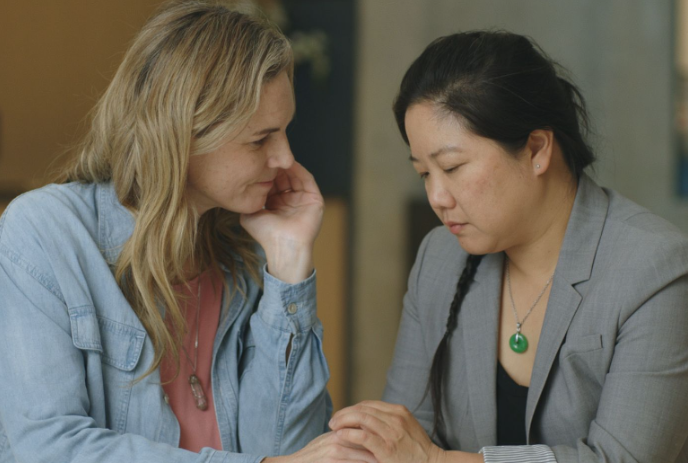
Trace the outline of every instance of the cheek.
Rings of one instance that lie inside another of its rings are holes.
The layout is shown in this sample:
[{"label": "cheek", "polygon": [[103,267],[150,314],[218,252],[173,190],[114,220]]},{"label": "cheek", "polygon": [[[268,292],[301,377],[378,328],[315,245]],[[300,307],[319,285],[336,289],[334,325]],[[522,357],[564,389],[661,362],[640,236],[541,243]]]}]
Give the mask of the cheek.
[{"label": "cheek", "polygon": [[509,178],[505,176],[501,166],[489,165],[472,175],[472,181],[464,183],[463,187],[456,190],[458,201],[470,219],[477,225],[486,229],[497,229],[505,222],[505,215],[509,215],[510,203],[513,199],[509,186]]}]

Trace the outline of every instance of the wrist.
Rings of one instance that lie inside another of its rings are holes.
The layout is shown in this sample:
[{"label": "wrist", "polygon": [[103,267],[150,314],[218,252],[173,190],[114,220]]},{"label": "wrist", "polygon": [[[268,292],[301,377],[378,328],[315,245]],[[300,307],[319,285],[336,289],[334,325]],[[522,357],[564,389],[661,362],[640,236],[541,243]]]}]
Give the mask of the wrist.
[{"label": "wrist", "polygon": [[280,457],[267,457],[263,459],[262,459],[260,463],[288,463],[288,457],[282,456]]},{"label": "wrist", "polygon": [[272,246],[268,249],[265,249],[266,255],[268,273],[274,277],[288,284],[295,284],[305,280],[312,274],[314,266],[313,263],[313,248],[312,244],[292,243],[283,243]]},{"label": "wrist", "polygon": [[483,455],[478,453],[473,453],[458,451],[443,451],[443,458],[442,463],[484,463]]},{"label": "wrist", "polygon": [[438,446],[433,444],[432,444],[429,460],[428,458],[428,463],[449,463],[446,458],[447,452]]}]

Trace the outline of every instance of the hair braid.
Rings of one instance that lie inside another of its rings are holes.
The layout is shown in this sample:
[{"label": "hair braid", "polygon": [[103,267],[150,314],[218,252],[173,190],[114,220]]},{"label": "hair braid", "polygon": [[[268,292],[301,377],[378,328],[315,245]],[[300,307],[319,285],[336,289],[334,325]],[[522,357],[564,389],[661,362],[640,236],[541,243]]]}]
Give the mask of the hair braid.
[{"label": "hair braid", "polygon": [[457,325],[459,311],[463,301],[483,256],[481,255],[469,255],[464,268],[458,281],[455,295],[451,304],[446,324],[446,330],[436,350],[434,355],[427,386],[431,393],[432,403],[434,413],[432,437],[437,437],[441,443],[446,444],[445,440],[439,433],[440,429],[444,427],[444,420],[442,410],[442,400],[443,374],[447,366],[448,354],[448,346],[451,336]]}]

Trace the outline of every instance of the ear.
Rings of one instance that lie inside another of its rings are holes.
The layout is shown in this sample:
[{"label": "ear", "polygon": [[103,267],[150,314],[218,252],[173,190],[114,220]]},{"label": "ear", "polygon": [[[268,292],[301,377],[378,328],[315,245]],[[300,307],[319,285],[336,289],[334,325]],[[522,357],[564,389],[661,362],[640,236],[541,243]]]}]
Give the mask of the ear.
[{"label": "ear", "polygon": [[525,151],[529,158],[530,165],[533,173],[537,176],[541,175],[547,171],[551,163],[554,143],[554,136],[552,130],[538,129],[531,132],[526,144]]}]

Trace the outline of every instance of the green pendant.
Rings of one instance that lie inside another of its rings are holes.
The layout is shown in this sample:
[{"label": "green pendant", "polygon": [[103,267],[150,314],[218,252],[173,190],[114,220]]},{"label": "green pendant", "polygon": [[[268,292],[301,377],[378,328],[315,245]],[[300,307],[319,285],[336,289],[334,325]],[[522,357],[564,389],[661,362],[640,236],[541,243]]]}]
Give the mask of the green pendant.
[{"label": "green pendant", "polygon": [[510,347],[514,352],[519,353],[523,353],[527,350],[528,346],[528,340],[524,335],[518,332],[511,336],[509,343]]}]

